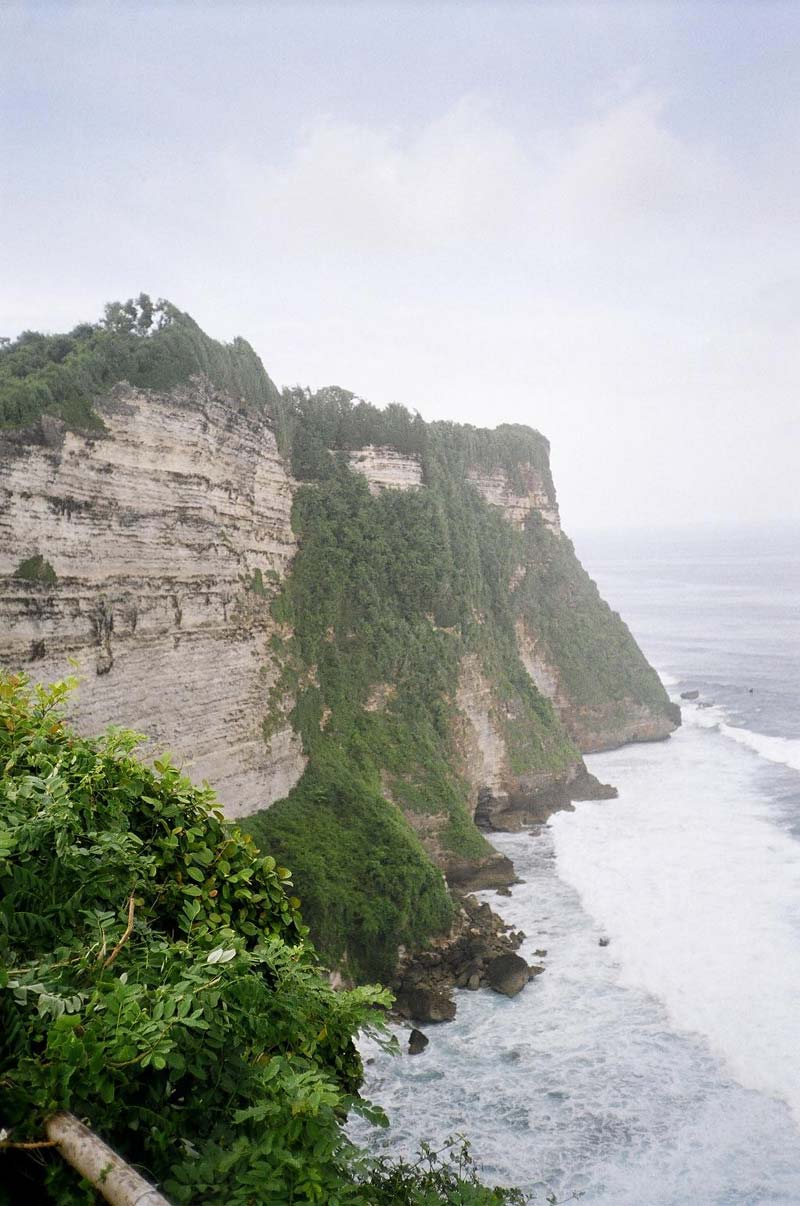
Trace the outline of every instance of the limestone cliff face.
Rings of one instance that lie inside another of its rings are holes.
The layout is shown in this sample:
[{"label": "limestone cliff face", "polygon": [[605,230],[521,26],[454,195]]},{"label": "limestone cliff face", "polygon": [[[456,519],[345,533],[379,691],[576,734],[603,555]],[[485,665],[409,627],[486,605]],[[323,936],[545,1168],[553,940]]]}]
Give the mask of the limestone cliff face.
[{"label": "limestone cliff face", "polygon": [[[294,482],[277,448],[271,421],[197,377],[188,385],[160,393],[120,385],[96,405],[105,425],[104,434],[77,434],[46,415],[35,429],[4,434],[0,443],[0,662],[44,682],[75,670],[82,678],[72,715],[83,731],[98,731],[112,722],[146,733],[153,751],[169,748],[196,779],[208,778],[231,816],[253,813],[288,794],[307,762],[288,718],[295,700],[286,698],[278,724],[269,694],[281,670],[269,643],[277,628],[270,615],[269,600],[284,580],[297,547],[290,521]],[[494,828],[516,828],[595,790],[579,755],[628,741],[664,738],[675,726],[675,714],[624,692],[587,702],[572,686],[566,668],[539,629],[536,603],[524,605],[516,627],[519,657],[540,694],[553,702],[566,745],[533,774],[515,769],[512,704],[502,702],[476,656],[464,658],[455,701],[454,744],[461,771],[470,786],[474,818]],[[507,589],[513,595],[567,548],[545,454],[539,465],[519,464],[512,475],[503,469],[467,468],[468,481],[525,539],[528,526],[541,524],[545,539],[512,574]],[[349,466],[367,479],[371,492],[426,489],[421,458],[383,445],[369,445],[348,453]],[[36,555],[53,567],[55,582],[19,577],[20,567]],[[438,821],[412,820],[434,852]],[[567,587],[564,608],[574,604],[573,586]],[[545,580],[545,598],[550,602],[556,588]]]},{"label": "limestone cliff face", "polygon": [[656,711],[639,700],[624,695],[617,699],[609,699],[593,705],[582,705],[574,701],[563,684],[559,668],[543,649],[541,640],[531,633],[528,627],[520,620],[517,624],[518,646],[522,662],[538,689],[552,701],[565,727],[582,753],[595,753],[632,743],[663,740],[673,732],[678,718],[673,710]]},{"label": "limestone cliff face", "polygon": [[[544,821],[554,811],[571,808],[572,799],[607,798],[616,793],[589,774],[577,749],[566,749],[547,766],[534,771],[516,769],[507,726],[513,721],[508,704],[499,703],[493,685],[474,654],[463,659],[456,698],[457,712],[453,727],[454,746],[460,769],[470,786],[474,821],[483,828],[513,831]],[[547,696],[549,684],[541,677],[533,680],[543,695]]]},{"label": "limestone cliff face", "polygon": [[[560,532],[560,520],[556,495],[548,476],[528,464],[521,472],[521,483],[513,483],[507,472],[500,468],[489,471],[476,468],[469,469],[467,475],[482,497],[491,505],[500,508],[508,521],[518,528],[522,528],[530,515],[535,511],[552,532]],[[423,486],[423,471],[420,457],[401,453],[390,447],[370,445],[348,453],[348,462],[351,468],[365,477],[373,494],[389,488],[408,490]]]},{"label": "limestone cliff face", "polygon": [[[72,715],[83,731],[98,731],[111,722],[135,728],[150,737],[153,749],[169,748],[194,778],[210,780],[231,816],[253,811],[286,794],[305,766],[297,736],[286,726],[265,744],[261,727],[273,674],[267,645],[273,628],[267,598],[272,577],[283,576],[295,550],[290,518],[293,484],[279,455],[268,421],[245,412],[198,377],[191,384],[164,395],[120,385],[97,407],[107,430],[96,437],[78,434],[45,417],[37,431],[8,433],[0,439],[0,663],[23,669],[42,682],[72,672],[82,676]],[[52,566],[58,580],[50,585],[14,576],[22,563],[38,554]]]},{"label": "limestone cliff face", "polygon": [[364,476],[369,484],[370,492],[376,494],[385,488],[404,489],[416,489],[422,485],[422,471],[420,458],[402,454],[389,447],[370,446],[349,453],[349,466]]},{"label": "limestone cliff face", "polygon": [[488,472],[472,468],[467,475],[488,503],[502,508],[508,521],[521,529],[532,512],[537,512],[548,528],[555,533],[560,532],[560,519],[556,497],[550,479],[529,464],[523,468],[521,485],[516,485],[510,481],[508,474],[500,469]]}]

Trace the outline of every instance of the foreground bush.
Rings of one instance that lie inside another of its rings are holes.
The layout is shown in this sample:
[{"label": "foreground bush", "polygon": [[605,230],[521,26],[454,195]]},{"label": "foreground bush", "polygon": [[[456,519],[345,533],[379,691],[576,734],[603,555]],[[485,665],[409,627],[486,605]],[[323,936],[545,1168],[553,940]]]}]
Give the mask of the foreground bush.
[{"label": "foreground bush", "polygon": [[0,677],[0,1127],[5,1131],[0,1159],[0,1201],[79,1203],[95,1200],[55,1153],[6,1146],[42,1138],[45,1119],[56,1110],[69,1109],[159,1184],[175,1203],[469,1203],[520,1201],[509,1191],[492,1191],[448,1171],[432,1181],[430,1169],[369,1163],[352,1147],[341,1126],[348,1110],[356,1108],[380,1120],[357,1096],[362,1067],[352,1039],[391,998],[377,987],[333,993],[307,943],[289,873],[221,817],[207,788],[196,788],[165,759],[148,768],[133,756],[137,736],[117,730],[96,741],[79,737],[62,721],[60,708],[69,686],[31,687],[22,675]]}]

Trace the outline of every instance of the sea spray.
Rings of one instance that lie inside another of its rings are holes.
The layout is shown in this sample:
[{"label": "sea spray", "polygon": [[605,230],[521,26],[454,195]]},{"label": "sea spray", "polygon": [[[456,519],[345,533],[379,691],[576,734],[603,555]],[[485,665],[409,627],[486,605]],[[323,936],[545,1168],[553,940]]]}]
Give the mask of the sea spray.
[{"label": "sea spray", "polygon": [[[702,1036],[676,1029],[664,1005],[624,969],[627,948],[620,929],[591,914],[561,873],[556,850],[563,832],[587,815],[612,828],[618,801],[580,806],[574,814],[561,814],[537,835],[495,835],[498,847],[512,858],[523,881],[508,899],[484,894],[504,917],[529,935],[522,950],[531,959],[536,948],[547,948],[546,973],[510,1002],[487,991],[459,992],[456,1022],[429,1030],[430,1045],[422,1056],[393,1058],[370,1046],[365,1092],[386,1107],[393,1122],[390,1132],[370,1141],[413,1150],[422,1137],[441,1141],[454,1132],[467,1132],[488,1176],[535,1190],[541,1202],[546,1188],[562,1198],[579,1191],[592,1206],[711,1206],[795,1206],[800,1197],[800,1138],[786,1104],[738,1084]],[[620,757],[655,751],[667,756],[668,744],[621,751]],[[590,848],[577,830],[581,866],[591,867]],[[645,906],[631,905],[631,921]],[[365,1128],[356,1126],[357,1138],[366,1138]]]},{"label": "sea spray", "polygon": [[613,810],[584,805],[577,814],[552,819],[560,874],[577,890],[586,909],[611,934],[622,983],[645,989],[664,1003],[674,1027],[702,1035],[743,1085],[784,1098],[800,1122],[800,1021],[795,1004],[800,997],[800,935],[790,907],[800,894],[800,845],[774,824],[769,804],[754,788],[755,769],[753,755],[722,738],[723,730],[707,729],[702,711],[687,708],[684,727],[667,753],[655,746],[618,751],[589,760],[594,772],[617,783],[621,795]]}]

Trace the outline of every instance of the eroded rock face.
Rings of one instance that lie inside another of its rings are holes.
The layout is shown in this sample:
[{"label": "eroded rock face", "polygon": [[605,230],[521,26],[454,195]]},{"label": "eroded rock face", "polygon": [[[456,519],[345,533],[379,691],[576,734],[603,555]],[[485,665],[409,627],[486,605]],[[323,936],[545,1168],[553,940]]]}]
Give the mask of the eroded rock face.
[{"label": "eroded rock face", "polygon": [[[261,729],[273,675],[268,645],[274,626],[268,610],[273,578],[284,574],[296,547],[289,522],[293,488],[267,420],[242,409],[200,379],[164,395],[120,385],[98,407],[108,434],[90,436],[67,432],[52,418],[37,432],[13,433],[0,441],[0,664],[23,669],[40,682],[78,672],[82,681],[71,714],[82,732],[97,732],[111,722],[135,728],[151,737],[151,751],[168,747],[196,780],[209,779],[231,816],[253,811],[286,794],[302,773],[304,761],[296,735],[287,727],[264,742]],[[51,586],[14,577],[20,564],[37,553],[52,565],[58,580]]]},{"label": "eroded rock face", "polygon": [[620,701],[610,701],[605,705],[590,709],[574,709],[563,717],[571,735],[584,753],[602,752],[631,743],[666,740],[680,722],[680,710],[673,705],[670,711],[656,715],[651,710],[631,699],[624,699]]},{"label": "eroded rock face", "polygon": [[[557,500],[550,479],[529,464],[520,469],[521,482],[516,484],[511,482],[507,473],[501,467],[488,472],[474,467],[468,471],[468,477],[489,504],[502,508],[506,519],[520,529],[532,511],[538,511],[550,531],[561,532]],[[390,447],[370,445],[349,453],[349,466],[366,477],[371,493],[376,494],[385,488],[404,489],[416,489],[423,485],[422,465],[419,456],[405,455]]]},{"label": "eroded rock face", "polygon": [[[569,784],[586,771],[578,754],[556,771],[545,770],[520,774],[515,772],[493,691],[476,655],[469,655],[463,659],[456,699],[459,714],[454,725],[454,740],[462,772],[470,785],[474,820],[484,829],[515,831],[543,822],[555,811],[571,808]],[[483,886],[480,879],[473,882],[465,874],[464,881],[472,887]],[[498,881],[484,886],[500,886]]]},{"label": "eroded rock face", "polygon": [[422,1023],[439,1023],[452,1020],[456,1013],[456,1004],[446,992],[422,986],[414,986],[401,989],[397,995],[395,1009],[400,1015]]},{"label": "eroded rock face", "polygon": [[367,479],[371,493],[376,494],[385,488],[404,489],[414,489],[422,486],[422,470],[419,458],[402,454],[391,448],[370,445],[349,454],[349,463],[351,468],[360,473]]},{"label": "eroded rock face", "polygon": [[477,655],[472,654],[463,659],[456,697],[456,704],[461,715],[461,722],[458,727],[457,738],[463,769],[475,792],[475,806],[478,802],[478,792],[484,790],[496,798],[505,794],[510,773],[508,753],[502,731],[496,715],[494,699],[491,685],[481,668]]},{"label": "eroded rock face", "polygon": [[[520,964],[525,970],[525,982],[545,969],[539,965],[533,968],[515,954],[524,940],[524,934],[511,928],[493,911],[488,903],[479,901],[474,896],[457,893],[455,897],[458,906],[451,934],[433,939],[426,950],[417,952],[403,951],[398,965],[397,976],[391,986],[396,995],[398,1014],[418,1020],[450,1020],[438,1014],[455,1012],[454,988],[474,990],[491,986],[488,969],[500,959],[511,956],[513,961],[509,966],[513,972]],[[430,1011],[437,1014],[436,1018],[428,1019]]]},{"label": "eroded rock face", "polygon": [[527,630],[522,620],[518,620],[516,624],[517,643],[521,661],[539,691],[553,702],[560,714],[568,712],[570,708],[570,702],[566,694],[562,689],[558,669],[545,656],[536,637]]},{"label": "eroded rock face", "polygon": [[557,501],[550,482],[530,464],[521,469],[522,479],[521,484],[513,484],[502,468],[488,472],[472,468],[467,475],[488,503],[502,508],[507,519],[517,527],[521,528],[532,511],[538,511],[548,528],[554,532],[560,532],[560,520]]},{"label": "eroded rock face", "polygon": [[558,668],[546,655],[537,638],[520,619],[516,624],[517,643],[521,661],[539,691],[551,700],[566,730],[582,753],[592,753],[612,749],[628,743],[666,739],[680,722],[680,712],[676,707],[667,705],[663,711],[656,713],[638,701],[628,698],[606,701],[593,707],[577,706],[563,686]]}]

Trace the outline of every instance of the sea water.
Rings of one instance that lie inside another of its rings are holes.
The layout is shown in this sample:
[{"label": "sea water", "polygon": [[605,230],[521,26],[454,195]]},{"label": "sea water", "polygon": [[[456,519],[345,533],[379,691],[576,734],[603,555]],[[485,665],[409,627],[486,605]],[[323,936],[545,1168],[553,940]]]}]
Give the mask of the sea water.
[{"label": "sea water", "polygon": [[431,1044],[421,1056],[390,1057],[367,1045],[367,1095],[387,1108],[391,1131],[368,1140],[374,1148],[413,1152],[421,1138],[440,1143],[457,1131],[468,1134],[486,1179],[522,1186],[544,1202],[546,1192],[605,1206],[797,1206],[800,1202],[800,557],[800,533],[784,532],[579,539],[578,552],[612,606],[621,612],[676,700],[684,690],[698,690],[697,701],[681,701],[684,725],[669,741],[625,748],[586,759],[591,771],[620,789],[615,801],[580,803],[572,813],[559,813],[536,835],[494,835],[495,844],[512,858],[522,882],[509,898],[483,894],[506,919],[528,935],[521,953],[535,962],[534,949],[546,948],[545,973],[511,1001],[484,990],[458,993],[458,1017],[452,1024],[428,1028]]}]

